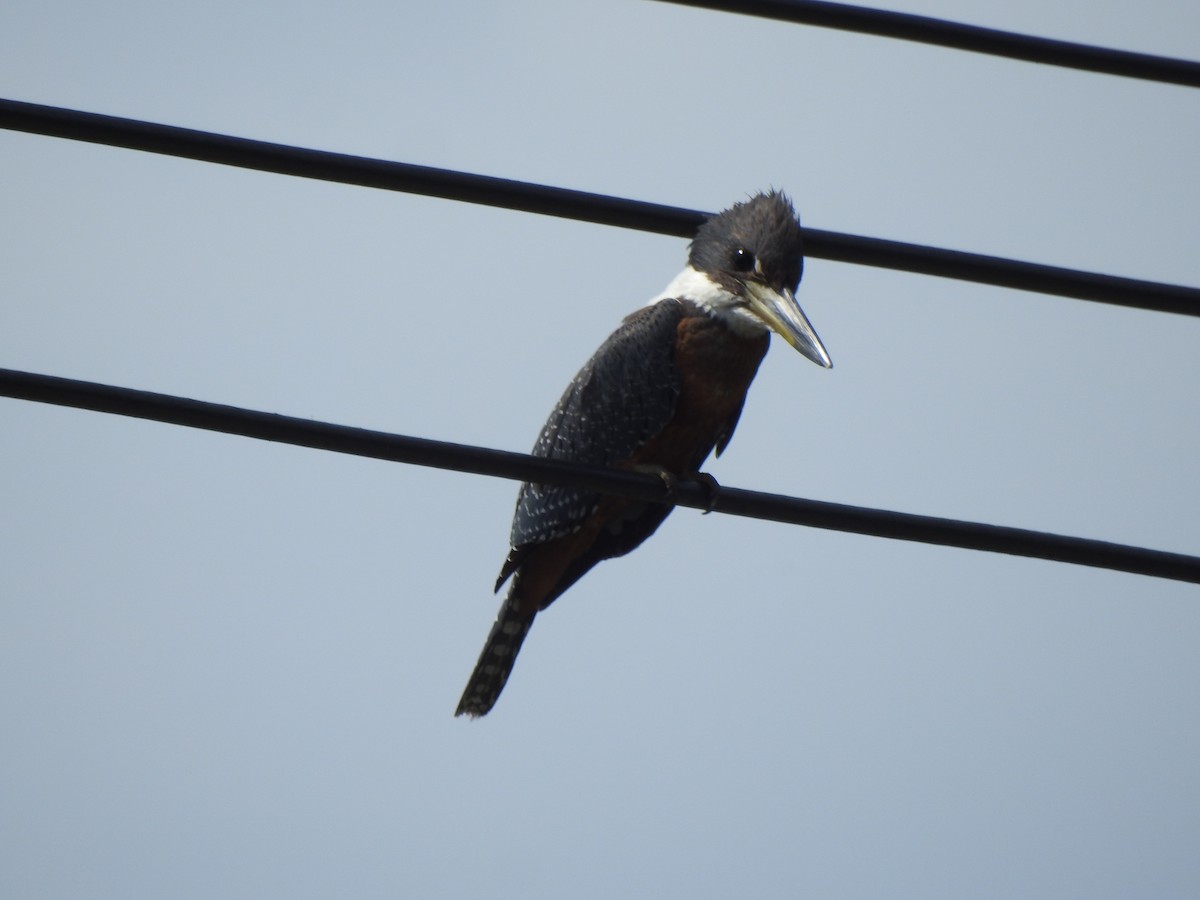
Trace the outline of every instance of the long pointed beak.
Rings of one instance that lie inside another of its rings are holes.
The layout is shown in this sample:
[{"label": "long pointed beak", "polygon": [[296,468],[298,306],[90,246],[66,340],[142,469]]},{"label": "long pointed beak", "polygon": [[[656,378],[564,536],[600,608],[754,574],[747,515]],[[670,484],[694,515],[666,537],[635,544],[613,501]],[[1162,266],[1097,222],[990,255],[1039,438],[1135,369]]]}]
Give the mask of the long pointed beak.
[{"label": "long pointed beak", "polygon": [[799,352],[815,363],[826,368],[832,368],[831,359],[809,321],[795,299],[792,291],[785,288],[778,292],[759,283],[748,281],[745,285],[751,311]]}]

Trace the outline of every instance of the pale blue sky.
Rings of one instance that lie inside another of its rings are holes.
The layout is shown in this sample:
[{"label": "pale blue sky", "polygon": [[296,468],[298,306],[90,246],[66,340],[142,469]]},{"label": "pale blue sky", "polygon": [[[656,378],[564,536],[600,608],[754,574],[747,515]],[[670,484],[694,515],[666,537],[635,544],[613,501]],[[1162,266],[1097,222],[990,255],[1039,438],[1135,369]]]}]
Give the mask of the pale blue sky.
[{"label": "pale blue sky", "polygon": [[[7,897],[466,897],[1194,897],[1200,890],[1200,595],[1195,586],[1047,563],[678,511],[639,552],[597,568],[538,621],[497,710],[476,724],[451,715],[497,607],[490,588],[504,556],[516,484],[309,451],[108,416],[0,399],[0,895]],[[93,3],[9,0],[0,11],[0,96],[714,210],[770,185],[788,190],[809,226],[1200,286],[1200,92],[654,3]],[[659,291],[686,261],[682,240],[0,131],[0,365],[437,438],[526,451],[566,381],[623,316]],[[1200,321],[811,260],[799,296],[837,365],[826,373],[776,341],[715,477],[730,485],[1200,553]],[[1129,49],[1200,59],[1200,15],[1194,2],[913,2],[892,8]]]}]

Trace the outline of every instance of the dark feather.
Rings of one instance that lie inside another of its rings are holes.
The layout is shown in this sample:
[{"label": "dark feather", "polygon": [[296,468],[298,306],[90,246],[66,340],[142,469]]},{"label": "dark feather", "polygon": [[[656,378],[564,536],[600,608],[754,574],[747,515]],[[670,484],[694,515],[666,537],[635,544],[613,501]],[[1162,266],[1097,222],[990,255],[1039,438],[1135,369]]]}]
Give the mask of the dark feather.
[{"label": "dark feather", "polygon": [[[680,302],[665,300],[631,313],[576,375],[548,419],[532,451],[534,455],[600,466],[614,466],[628,459],[672,418],[681,381],[673,361],[674,333],[684,313]],[[510,538],[514,550],[568,534],[579,528],[596,507],[601,495],[575,488],[523,484],[518,497]],[[516,564],[504,568],[510,573]]]}]

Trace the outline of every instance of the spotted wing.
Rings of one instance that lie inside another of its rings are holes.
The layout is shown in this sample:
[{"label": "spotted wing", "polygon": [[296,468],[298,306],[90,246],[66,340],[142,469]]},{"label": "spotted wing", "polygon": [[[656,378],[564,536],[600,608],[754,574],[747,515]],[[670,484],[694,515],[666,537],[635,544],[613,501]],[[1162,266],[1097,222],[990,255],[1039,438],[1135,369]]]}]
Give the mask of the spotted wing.
[{"label": "spotted wing", "polygon": [[[675,335],[684,311],[676,300],[664,300],[630,314],[573,379],[544,426],[532,452],[538,456],[610,467],[624,461],[666,425],[674,411],[680,388],[680,378],[674,364]],[[597,507],[600,494],[571,487],[542,486],[526,483],[520,489],[511,532],[511,544],[516,549],[575,532]]]}]

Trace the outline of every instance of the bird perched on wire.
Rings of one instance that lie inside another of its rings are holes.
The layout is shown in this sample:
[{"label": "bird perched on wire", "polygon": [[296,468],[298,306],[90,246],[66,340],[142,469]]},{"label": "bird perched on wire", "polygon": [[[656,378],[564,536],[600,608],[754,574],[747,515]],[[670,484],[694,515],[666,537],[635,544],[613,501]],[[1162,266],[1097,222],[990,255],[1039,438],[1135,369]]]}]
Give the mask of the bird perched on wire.
[{"label": "bird perched on wire", "polygon": [[[803,268],[802,233],[792,205],[783,192],[761,193],[704,221],[690,245],[689,264],[656,299],[627,317],[571,381],[532,449],[536,456],[659,474],[667,480],[695,475],[714,447],[719,456],[731,438],[751,382],[767,350],[771,330],[816,364],[830,368],[830,358],[794,297]],[[479,717],[490,711],[503,689],[535,617],[598,562],[631,552],[656,530],[673,507],[573,488],[522,484],[511,529],[511,550],[496,583],[496,591],[511,577],[511,585],[455,713]]]}]

